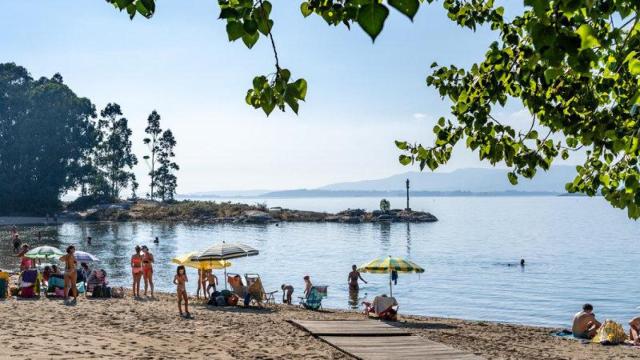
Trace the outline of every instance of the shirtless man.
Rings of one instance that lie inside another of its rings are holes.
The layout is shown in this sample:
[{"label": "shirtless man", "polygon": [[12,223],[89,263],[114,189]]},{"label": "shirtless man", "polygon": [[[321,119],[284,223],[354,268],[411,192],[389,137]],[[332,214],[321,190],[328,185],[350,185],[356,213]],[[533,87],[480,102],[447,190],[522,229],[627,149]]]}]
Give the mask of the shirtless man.
[{"label": "shirtless man", "polygon": [[632,341],[633,341],[635,345],[640,345],[640,316],[637,316],[632,319],[629,323],[630,327],[630,331],[629,336],[631,340]]},{"label": "shirtless man", "polygon": [[595,335],[601,323],[597,321],[593,312],[593,306],[587,303],[583,305],[583,310],[575,315],[573,321],[572,330],[574,337],[584,339],[592,339]]}]

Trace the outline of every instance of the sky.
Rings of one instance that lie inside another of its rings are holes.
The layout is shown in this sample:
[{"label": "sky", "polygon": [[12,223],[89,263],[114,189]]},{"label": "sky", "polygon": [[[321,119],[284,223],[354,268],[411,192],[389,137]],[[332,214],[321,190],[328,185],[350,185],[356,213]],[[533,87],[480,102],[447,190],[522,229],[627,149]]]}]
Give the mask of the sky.
[{"label": "sky", "polygon": [[[431,130],[438,118],[449,114],[449,104],[424,82],[432,62],[467,66],[482,59],[488,45],[498,36],[485,28],[475,32],[459,28],[447,18],[440,3],[422,7],[413,22],[395,10],[391,11],[384,30],[374,44],[356,24],[349,32],[344,26],[330,27],[318,15],[304,19],[299,10],[300,1],[273,0],[274,33],[281,65],[291,70],[293,78],[304,77],[309,83],[306,103],[301,103],[299,115],[276,111],[269,117],[247,105],[244,98],[254,76],[273,72],[273,57],[269,43],[263,37],[251,51],[240,41],[229,43],[215,0],[158,0],[156,13],[152,19],[137,17],[132,21],[103,0],[31,0],[0,2],[0,62],[14,62],[27,68],[35,78],[61,73],[65,81],[78,95],[89,98],[100,109],[110,102],[120,103],[133,131],[133,149],[141,161],[135,170],[143,191],[148,188],[148,166],[142,158],[147,149],[143,142],[147,116],[153,110],[160,112],[162,128],[171,128],[177,140],[176,161],[181,168],[178,174],[179,193],[219,190],[314,188],[331,183],[384,177],[415,169],[402,166],[397,161],[399,153],[394,144],[396,139],[429,144],[433,138]],[[443,172],[460,168],[489,166],[478,161],[477,155],[458,149]],[[517,102],[511,102],[506,108],[497,110],[496,115],[502,119],[525,124],[530,117]],[[521,10],[519,3],[511,2],[506,14]]]}]

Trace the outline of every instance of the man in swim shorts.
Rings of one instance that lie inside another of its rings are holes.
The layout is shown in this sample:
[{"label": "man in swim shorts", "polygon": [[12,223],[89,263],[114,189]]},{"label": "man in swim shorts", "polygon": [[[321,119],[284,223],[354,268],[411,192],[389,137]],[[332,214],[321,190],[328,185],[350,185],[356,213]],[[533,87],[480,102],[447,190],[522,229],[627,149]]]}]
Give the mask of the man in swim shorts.
[{"label": "man in swim shorts", "polygon": [[572,328],[573,336],[580,339],[586,339],[588,340],[593,338],[601,324],[601,323],[597,321],[593,312],[593,306],[587,303],[583,305],[583,310],[579,312],[574,316]]}]

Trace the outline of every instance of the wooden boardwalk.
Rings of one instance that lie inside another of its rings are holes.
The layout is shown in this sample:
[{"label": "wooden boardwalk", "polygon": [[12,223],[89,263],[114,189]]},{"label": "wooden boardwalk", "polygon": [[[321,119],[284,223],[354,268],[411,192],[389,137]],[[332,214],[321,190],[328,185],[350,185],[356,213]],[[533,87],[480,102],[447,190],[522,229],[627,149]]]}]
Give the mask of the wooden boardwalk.
[{"label": "wooden boardwalk", "polygon": [[344,320],[322,321],[291,320],[290,322],[346,353],[356,358],[364,360],[400,359],[451,360],[478,360],[482,358],[472,354],[452,348],[443,344],[414,336],[401,328],[392,326],[380,321],[368,320]]}]

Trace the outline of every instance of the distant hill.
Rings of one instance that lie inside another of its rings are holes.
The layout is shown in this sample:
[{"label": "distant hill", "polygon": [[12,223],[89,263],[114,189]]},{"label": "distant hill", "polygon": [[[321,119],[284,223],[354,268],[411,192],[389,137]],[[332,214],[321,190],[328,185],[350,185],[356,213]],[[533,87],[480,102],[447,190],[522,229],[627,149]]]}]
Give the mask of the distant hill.
[{"label": "distant hill", "polygon": [[532,180],[519,178],[519,184],[515,186],[511,185],[507,178],[507,170],[490,168],[472,168],[456,170],[448,173],[416,172],[409,172],[380,179],[331,184],[320,188],[317,190],[344,191],[403,191],[406,179],[410,180],[412,192],[424,191],[435,192],[467,192],[480,193],[511,192],[542,192],[565,193],[565,184],[572,181],[576,174],[574,166],[554,166],[547,172],[540,170]]},{"label": "distant hill", "polygon": [[406,178],[410,180],[412,196],[521,196],[566,194],[565,184],[572,181],[576,174],[574,166],[554,166],[547,172],[540,170],[532,180],[520,178],[517,186],[511,185],[507,178],[507,170],[492,168],[475,168],[461,169],[446,173],[418,172],[409,172],[379,179],[330,184],[316,189],[299,189],[278,191],[260,190],[228,191],[214,191],[180,195],[178,198],[252,198],[260,197],[267,198],[335,197],[379,197],[404,196]]}]

